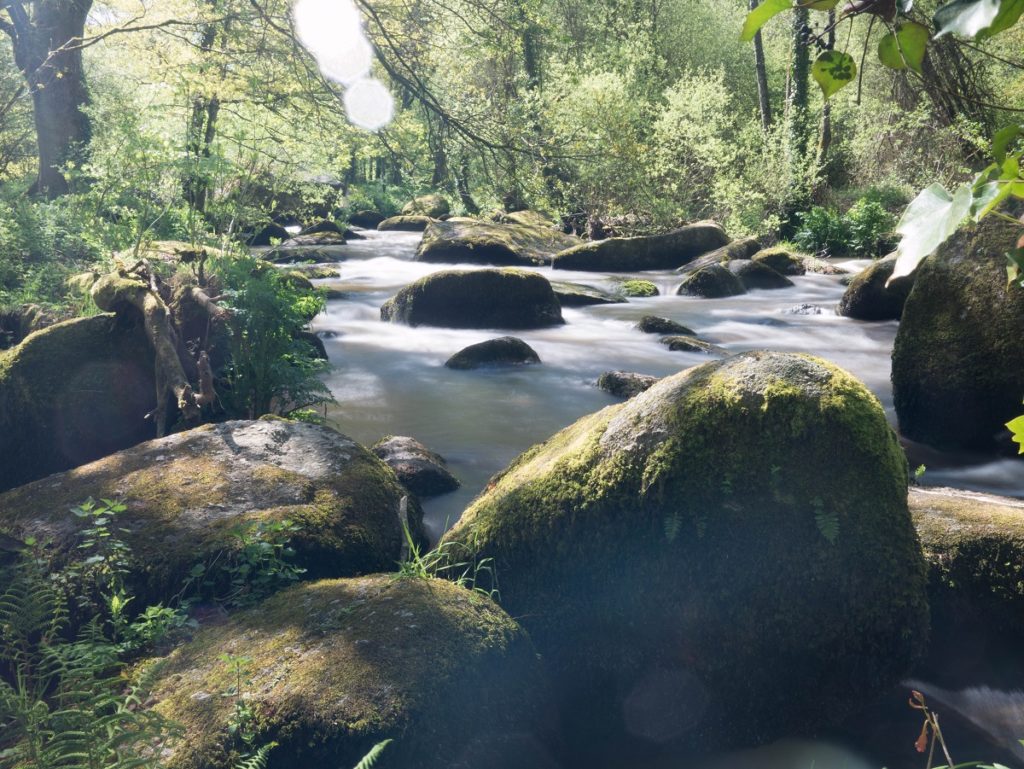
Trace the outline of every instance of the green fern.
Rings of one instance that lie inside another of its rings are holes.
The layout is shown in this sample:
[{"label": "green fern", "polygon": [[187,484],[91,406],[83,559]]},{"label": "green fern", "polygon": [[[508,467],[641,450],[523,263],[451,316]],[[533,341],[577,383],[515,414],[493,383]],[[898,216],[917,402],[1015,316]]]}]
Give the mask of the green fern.
[{"label": "green fern", "polygon": [[232,769],[266,769],[269,754],[271,750],[277,746],[277,742],[270,742],[260,747],[251,754],[236,761],[232,764]]},{"label": "green fern", "polygon": [[373,746],[369,752],[361,759],[354,769],[371,769],[376,763],[385,749],[394,740],[390,739],[386,739]]},{"label": "green fern", "polygon": [[678,511],[674,511],[665,515],[664,522],[664,530],[665,536],[668,542],[673,542],[679,534],[682,524],[682,518]]},{"label": "green fern", "polygon": [[815,521],[819,531],[822,535],[830,544],[834,545],[838,539],[840,528],[838,514],[834,509],[830,510],[825,510],[823,501],[818,497],[811,501],[815,511]]}]

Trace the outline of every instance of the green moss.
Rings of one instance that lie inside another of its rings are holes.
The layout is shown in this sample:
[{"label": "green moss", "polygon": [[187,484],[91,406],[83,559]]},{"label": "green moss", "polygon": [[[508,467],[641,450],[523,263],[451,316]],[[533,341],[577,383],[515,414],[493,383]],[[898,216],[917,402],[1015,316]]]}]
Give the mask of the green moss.
[{"label": "green moss", "polygon": [[225,654],[249,657],[247,700],[257,715],[259,744],[275,739],[274,766],[353,766],[377,740],[395,738],[388,750],[388,766],[446,767],[479,733],[530,730],[536,725],[536,705],[544,696],[533,650],[524,632],[487,598],[444,582],[375,576],[359,579],[322,581],[293,588],[218,626],[208,627],[163,663],[155,692],[158,711],[184,725],[187,733],[168,763],[175,769],[214,769],[227,766],[238,747],[227,732],[234,698],[220,696],[235,686],[230,669],[220,658]]},{"label": "green moss", "polygon": [[659,291],[657,287],[652,281],[634,279],[624,281],[618,285],[619,290],[624,296],[631,297],[650,297],[659,295]]},{"label": "green moss", "polygon": [[[710,693],[709,716],[699,729],[702,747],[812,727],[898,680],[922,651],[927,633],[924,569],[906,507],[906,461],[876,399],[855,378],[810,356],[751,353],[688,370],[661,382],[630,401],[588,416],[517,459],[472,505],[446,539],[469,543],[479,556],[495,558],[505,607],[525,624],[561,685],[585,699],[595,695],[585,684],[611,670],[627,681],[661,659],[682,659]],[[620,728],[621,701],[601,701],[598,695],[580,743],[599,745]],[[836,520],[839,532],[834,545],[821,531],[821,517]]]},{"label": "green moss", "polygon": [[549,264],[554,253],[581,243],[579,239],[548,227],[525,223],[511,223],[499,224],[467,218],[457,218],[446,221],[430,223],[417,250],[416,260],[428,262],[515,265]]}]

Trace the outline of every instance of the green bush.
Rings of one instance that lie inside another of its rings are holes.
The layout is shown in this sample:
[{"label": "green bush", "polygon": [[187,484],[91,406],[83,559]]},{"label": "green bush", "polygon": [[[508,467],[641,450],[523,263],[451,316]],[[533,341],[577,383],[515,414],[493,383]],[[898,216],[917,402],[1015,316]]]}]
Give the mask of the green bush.
[{"label": "green bush", "polygon": [[878,201],[865,197],[858,200],[843,216],[834,210],[817,206],[798,215],[799,227],[792,240],[801,249],[827,256],[845,256],[878,257],[895,247],[893,231],[897,219]]}]

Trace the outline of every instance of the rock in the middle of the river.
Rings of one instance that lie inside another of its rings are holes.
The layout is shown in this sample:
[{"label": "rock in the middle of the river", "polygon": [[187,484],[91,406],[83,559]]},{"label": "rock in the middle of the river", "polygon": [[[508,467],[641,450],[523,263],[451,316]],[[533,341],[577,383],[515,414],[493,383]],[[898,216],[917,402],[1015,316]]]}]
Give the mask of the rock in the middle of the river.
[{"label": "rock in the middle of the river", "polygon": [[528,629],[553,678],[571,748],[581,756],[643,756],[647,751],[709,749],[714,746],[752,744],[813,728],[850,710],[900,679],[925,646],[928,622],[924,563],[907,508],[907,468],[905,458],[876,398],[856,379],[824,361],[807,355],[755,352],[690,369],[663,380],[631,400],[589,415],[519,457],[470,507],[444,541],[463,543],[476,558],[491,558],[500,580],[502,605]]},{"label": "rock in the middle of the river", "polygon": [[413,326],[423,325],[456,328],[494,328],[523,329],[540,328],[564,323],[559,302],[547,280],[538,274],[515,269],[485,269],[470,271],[443,271],[431,274],[404,288],[381,307],[381,319]]}]

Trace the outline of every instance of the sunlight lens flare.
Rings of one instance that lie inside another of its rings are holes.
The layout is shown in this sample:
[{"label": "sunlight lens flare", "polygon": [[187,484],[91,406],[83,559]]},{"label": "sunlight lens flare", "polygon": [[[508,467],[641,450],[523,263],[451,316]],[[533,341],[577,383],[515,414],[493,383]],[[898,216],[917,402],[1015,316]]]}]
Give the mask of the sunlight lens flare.
[{"label": "sunlight lens flare", "polygon": [[328,78],[344,85],[349,85],[369,74],[372,62],[373,53],[371,45],[365,38],[359,37],[325,54],[315,56],[321,72]]},{"label": "sunlight lens flare", "polygon": [[298,0],[293,7],[293,14],[296,32],[302,44],[316,57],[329,56],[347,43],[364,37],[359,12],[351,0]]},{"label": "sunlight lens flare", "polygon": [[350,85],[344,96],[344,104],[349,120],[356,126],[373,131],[382,128],[392,120],[394,112],[394,100],[384,83],[374,78],[363,78]]}]

